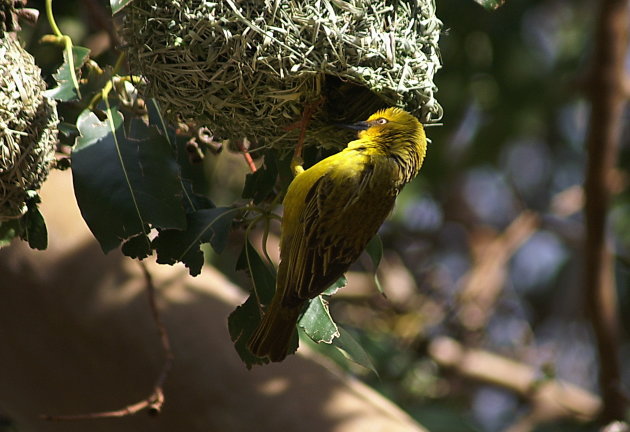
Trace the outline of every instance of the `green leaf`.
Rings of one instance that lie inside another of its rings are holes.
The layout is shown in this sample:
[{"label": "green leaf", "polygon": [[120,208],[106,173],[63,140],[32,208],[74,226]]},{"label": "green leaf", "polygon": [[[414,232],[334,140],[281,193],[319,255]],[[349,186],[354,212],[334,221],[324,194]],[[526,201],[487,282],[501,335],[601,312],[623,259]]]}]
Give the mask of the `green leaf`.
[{"label": "green leaf", "polygon": [[18,237],[27,242],[32,249],[45,250],[48,245],[47,230],[44,219],[39,211],[37,206],[40,202],[40,198],[37,192],[32,190],[27,192],[28,197],[26,203],[28,209],[26,213],[19,218],[0,223],[0,247],[7,246],[13,239]]},{"label": "green leaf", "polygon": [[186,211],[186,213],[193,213],[198,210],[206,209],[210,209],[216,207],[214,203],[210,199],[203,195],[196,193],[194,190],[192,182],[186,179],[181,179],[182,186],[184,194],[183,204]]},{"label": "green leaf", "polygon": [[47,97],[63,101],[75,101],[80,99],[80,92],[77,85],[78,81],[76,75],[77,72],[89,57],[90,49],[79,46],[72,46],[71,52],[73,56],[74,70],[70,66],[68,49],[64,49],[63,54],[64,61],[57,71],[53,76],[58,86],[43,92]]},{"label": "green leaf", "polygon": [[[170,127],[162,114],[158,101],[157,102],[154,98],[150,98],[146,100],[147,113],[151,124],[156,125],[162,133],[167,139],[175,152],[176,146],[175,141],[178,136],[174,128]],[[183,142],[189,141],[187,140],[190,138],[182,136]]]},{"label": "green leaf", "polygon": [[147,257],[152,254],[151,243],[148,237],[143,233],[137,235],[132,237],[124,242],[121,249],[124,255],[136,259],[143,259]]},{"label": "green leaf", "polygon": [[23,232],[20,234],[21,238],[28,242],[29,246],[33,249],[44,250],[47,248],[47,230],[44,219],[37,207],[36,202],[29,206],[29,209],[25,215],[19,220],[24,228]]},{"label": "green leaf", "polygon": [[[150,124],[155,125],[168,142],[171,147],[173,152],[177,154],[178,149],[183,147],[189,138],[183,135],[178,135],[174,128],[170,127],[162,114],[159,104],[156,100],[151,98],[146,101],[147,110]],[[180,177],[180,182],[184,197],[183,202],[186,213],[192,213],[198,210],[204,209],[208,209],[216,207],[210,199],[203,195],[199,194],[194,191],[193,182],[187,179]]]},{"label": "green leaf", "polygon": [[378,373],[369,355],[350,333],[341,327],[338,327],[339,335],[333,342],[333,343],[347,359],[373,372],[378,376]]},{"label": "green leaf", "polygon": [[375,268],[379,265],[383,255],[383,245],[379,235],[375,235],[370,241],[366,247],[366,251],[370,257],[373,263]]},{"label": "green leaf", "polygon": [[[228,318],[228,329],[236,350],[242,360],[246,365],[248,369],[257,364],[267,364],[268,360],[253,356],[247,347],[248,341],[260,322],[261,316],[258,298],[263,303],[268,303],[273,296],[275,288],[275,276],[248,240],[237,262],[237,270],[245,270],[250,274],[254,290],[245,303],[236,308]],[[293,353],[297,348],[297,338],[292,349]]]},{"label": "green leaf", "polygon": [[344,276],[342,276],[334,283],[321,294],[323,295],[330,296],[335,294],[339,289],[345,287],[347,284],[347,278]]},{"label": "green leaf", "polygon": [[342,276],[319,296],[311,300],[308,307],[302,316],[298,324],[304,331],[312,340],[318,343],[323,342],[330,344],[335,337],[339,336],[338,329],[329,312],[328,305],[322,295],[333,295],[341,288],[347,285],[347,280],[345,276]]},{"label": "green leaf", "polygon": [[475,1],[486,9],[489,10],[495,10],[497,9],[505,3],[505,0],[475,0]]},{"label": "green leaf", "polygon": [[265,200],[273,191],[278,174],[277,157],[277,152],[273,149],[265,152],[264,164],[256,172],[248,174],[246,177],[245,183],[242,194],[242,198],[249,199],[253,199],[254,204],[257,204]]},{"label": "green leaf", "polygon": [[153,127],[146,126],[141,120],[132,121],[128,137],[122,129],[123,118],[116,107],[107,106],[107,118],[101,122],[92,112],[85,110],[79,115],[77,126],[81,134],[73,148],[72,159],[73,180],[76,198],[84,218],[105,252],[114,249],[124,240],[141,233],[148,234],[150,227],[181,229],[185,227],[185,216],[181,201],[182,194],[178,168],[168,143]]},{"label": "green leaf", "polygon": [[[162,114],[159,104],[156,100],[151,98],[146,101],[147,110],[150,123],[158,128],[169,143],[174,153],[177,154],[178,150],[184,147],[189,138],[183,135],[178,135],[173,127],[169,126]],[[216,207],[212,201],[207,197],[194,191],[193,181],[180,177],[180,182],[184,197],[183,202],[186,213],[192,213],[198,210],[204,209],[208,209]]]},{"label": "green leaf", "polygon": [[339,331],[330,314],[327,303],[321,295],[311,300],[308,307],[299,321],[298,324],[311,339],[318,343],[322,342],[330,344],[334,338],[339,336]]},{"label": "green leaf", "polygon": [[161,231],[153,241],[152,246],[156,250],[158,263],[171,265],[180,261],[188,267],[191,275],[195,276],[200,273],[204,262],[204,257],[200,247],[204,243],[210,243],[217,253],[221,253],[226,246],[233,219],[236,213],[234,208],[221,207],[217,208],[199,210],[186,216],[187,226],[185,230],[170,229]]},{"label": "green leaf", "polygon": [[114,15],[117,13],[130,3],[133,1],[131,0],[110,0],[110,4],[112,11],[112,15]]},{"label": "green leaf", "polygon": [[262,365],[270,362],[265,358],[259,358],[253,355],[249,350],[247,346],[249,340],[261,319],[259,307],[254,296],[250,296],[244,303],[236,308],[228,317],[228,329],[231,339],[234,343],[235,348],[239,356],[249,370],[254,365]]},{"label": "green leaf", "polygon": [[366,247],[365,251],[370,257],[374,266],[373,273],[374,271],[374,281],[378,291],[385,296],[384,290],[380,281],[378,277],[377,270],[383,255],[383,246],[382,241],[379,235],[375,235],[370,241]]},{"label": "green leaf", "polygon": [[275,269],[272,271],[248,240],[237,261],[236,270],[246,270],[251,277],[253,285],[253,289],[262,304],[268,304],[270,303],[275,291],[276,278]]},{"label": "green leaf", "polygon": [[58,124],[57,128],[60,133],[65,137],[70,138],[72,138],[73,142],[73,144],[75,139],[79,134],[79,132],[76,126],[76,125],[66,122],[63,122],[63,121]]}]

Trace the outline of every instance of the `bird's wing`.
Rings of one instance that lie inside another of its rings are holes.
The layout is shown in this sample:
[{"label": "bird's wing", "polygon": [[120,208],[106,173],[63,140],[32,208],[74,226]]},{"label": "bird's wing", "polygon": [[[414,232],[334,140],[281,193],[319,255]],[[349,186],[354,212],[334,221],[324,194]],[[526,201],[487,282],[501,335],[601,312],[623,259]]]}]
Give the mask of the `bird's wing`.
[{"label": "bird's wing", "polygon": [[[282,260],[278,277],[285,293],[284,297],[287,304],[312,298],[318,295],[339,278],[358,257],[371,237],[374,235],[392,207],[394,198],[372,196],[365,186],[372,174],[370,169],[357,172],[328,172],[315,181],[304,197],[304,204],[291,233],[284,238],[281,246],[282,252]],[[374,200],[381,200],[375,208]]]}]

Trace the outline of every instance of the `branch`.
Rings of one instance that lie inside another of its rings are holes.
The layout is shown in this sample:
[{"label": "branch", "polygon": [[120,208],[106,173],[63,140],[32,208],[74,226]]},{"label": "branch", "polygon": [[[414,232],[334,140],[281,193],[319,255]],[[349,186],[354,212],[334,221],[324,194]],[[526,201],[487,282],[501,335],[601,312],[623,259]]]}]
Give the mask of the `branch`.
[{"label": "branch", "polygon": [[535,213],[530,211],[524,211],[499,235],[479,250],[474,251],[475,259],[475,265],[464,277],[463,287],[459,299],[460,303],[458,317],[463,326],[470,331],[476,331],[485,327],[492,314],[497,299],[501,294],[507,274],[506,266],[513,255],[531,236],[538,229],[539,219]]},{"label": "branch", "polygon": [[429,346],[429,354],[440,366],[450,368],[465,377],[507,389],[531,401],[532,412],[526,417],[530,419],[536,418],[535,423],[563,418],[574,418],[581,421],[588,421],[594,419],[602,405],[598,397],[581,388],[567,382],[550,378],[546,378],[535,368],[508,358],[479,349],[466,348],[454,340],[446,337],[440,337],[433,340]]},{"label": "branch", "polygon": [[169,337],[159,312],[155,298],[155,288],[152,277],[144,262],[138,261],[141,267],[145,278],[149,303],[154,321],[158,330],[162,347],[165,357],[162,369],[157,379],[152,392],[146,399],[124,407],[118,410],[93,413],[70,415],[44,415],[40,416],[45,420],[54,421],[70,421],[105,418],[117,418],[132,415],[140,411],[147,409],[150,415],[157,415],[161,410],[165,399],[163,391],[163,386],[171,369],[174,358],[172,351]]},{"label": "branch", "polygon": [[585,187],[586,242],[585,247],[585,301],[596,338],[600,365],[599,380],[603,401],[601,420],[605,422],[623,418],[626,406],[626,400],[620,389],[619,338],[619,329],[611,254],[605,238],[606,217],[611,193],[611,186],[608,178],[615,165],[625,93],[624,63],[628,40],[628,0],[600,0],[597,22],[593,67],[587,92],[591,103],[591,116],[586,141],[588,157]]}]

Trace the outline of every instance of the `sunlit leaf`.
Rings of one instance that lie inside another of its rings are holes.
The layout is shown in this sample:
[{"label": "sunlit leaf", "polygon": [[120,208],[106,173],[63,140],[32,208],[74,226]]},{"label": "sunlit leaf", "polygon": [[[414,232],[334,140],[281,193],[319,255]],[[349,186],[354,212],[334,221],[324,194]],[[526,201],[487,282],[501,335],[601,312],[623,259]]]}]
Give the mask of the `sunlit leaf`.
[{"label": "sunlit leaf", "polygon": [[126,6],[134,0],[110,0],[110,4],[112,11],[112,15],[114,15],[119,12]]},{"label": "sunlit leaf", "polygon": [[200,273],[204,262],[204,256],[200,248],[202,244],[209,243],[217,253],[221,253],[226,245],[232,222],[236,212],[233,208],[223,208],[202,209],[186,215],[187,226],[185,230],[170,229],[161,231],[153,241],[152,246],[156,250],[158,263],[171,265],[182,261],[189,269],[191,275],[195,276]]},{"label": "sunlit leaf", "polygon": [[341,288],[345,287],[347,284],[347,279],[344,275],[338,279],[338,280],[325,290],[322,294],[328,296],[333,295]]},{"label": "sunlit leaf", "polygon": [[333,340],[333,344],[343,353],[346,358],[359,365],[374,372],[377,376],[378,374],[375,367],[369,355],[350,333],[338,325],[339,336]]},{"label": "sunlit leaf", "polygon": [[80,99],[80,93],[76,73],[89,57],[90,49],[79,46],[72,46],[72,52],[74,64],[74,69],[71,68],[69,60],[69,52],[66,48],[63,52],[63,57],[64,61],[57,71],[53,76],[57,84],[57,86],[48,90],[44,93],[47,97],[62,101],[74,101]]},{"label": "sunlit leaf", "polygon": [[[237,262],[237,270],[245,270],[250,274],[254,290],[246,302],[238,307],[228,318],[228,329],[236,350],[243,362],[250,368],[256,364],[266,364],[269,360],[259,358],[251,354],[247,347],[247,343],[261,320],[259,301],[266,304],[270,302],[275,288],[275,276],[248,240]],[[290,351],[294,353],[297,348],[297,337]]]},{"label": "sunlit leaf", "polygon": [[72,166],[75,194],[83,216],[105,253],[115,248],[124,240],[139,234],[147,234],[150,227],[184,229],[186,221],[181,201],[181,188],[178,178],[179,172],[168,143],[153,127],[149,127],[140,121],[134,121],[128,137],[122,129],[123,119],[116,107],[109,107],[105,121],[100,121],[92,112],[85,110],[79,116],[77,126],[81,134],[72,152]]},{"label": "sunlit leaf", "polygon": [[312,300],[300,320],[298,324],[311,339],[318,343],[322,342],[330,344],[334,338],[339,336],[339,331],[330,314],[327,303],[321,295]]}]

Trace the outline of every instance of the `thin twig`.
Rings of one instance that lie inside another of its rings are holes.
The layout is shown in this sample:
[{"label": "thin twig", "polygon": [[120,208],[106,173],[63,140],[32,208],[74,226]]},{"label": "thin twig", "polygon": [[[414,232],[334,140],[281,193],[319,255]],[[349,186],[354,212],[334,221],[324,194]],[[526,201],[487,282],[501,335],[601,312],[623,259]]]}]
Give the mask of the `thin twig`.
[{"label": "thin twig", "polygon": [[69,415],[44,415],[40,416],[45,420],[54,421],[68,421],[83,420],[105,418],[117,418],[132,415],[146,409],[152,416],[160,413],[165,400],[163,386],[172,367],[174,356],[172,351],[169,337],[159,311],[155,298],[155,288],[151,274],[145,264],[141,261],[138,261],[141,267],[145,278],[149,303],[153,318],[159,333],[161,343],[165,358],[159,375],[154,386],[152,393],[145,399],[117,410],[83,414]]},{"label": "thin twig", "polygon": [[254,162],[252,157],[249,152],[248,147],[245,143],[248,140],[244,137],[243,141],[239,141],[238,144],[239,148],[242,153],[247,164],[251,172],[253,173],[257,171],[257,168]]},{"label": "thin twig", "polygon": [[317,100],[307,105],[304,110],[302,116],[301,120],[288,128],[300,127],[300,130],[298,140],[294,153],[294,158],[301,159],[302,155],[303,147],[307,129],[310,122],[313,116],[321,104],[322,104],[324,100],[323,96]]},{"label": "thin twig", "polygon": [[585,301],[596,338],[600,364],[599,380],[603,402],[601,420],[607,423],[612,420],[623,419],[627,402],[620,388],[619,335],[619,324],[613,274],[612,259],[606,236],[606,218],[611,192],[609,176],[616,162],[617,149],[620,133],[621,117],[625,100],[624,87],[624,64],[628,41],[628,0],[600,0],[593,59],[593,67],[587,92],[591,103],[591,116],[586,141],[588,157],[585,187],[586,240],[585,245]]}]

